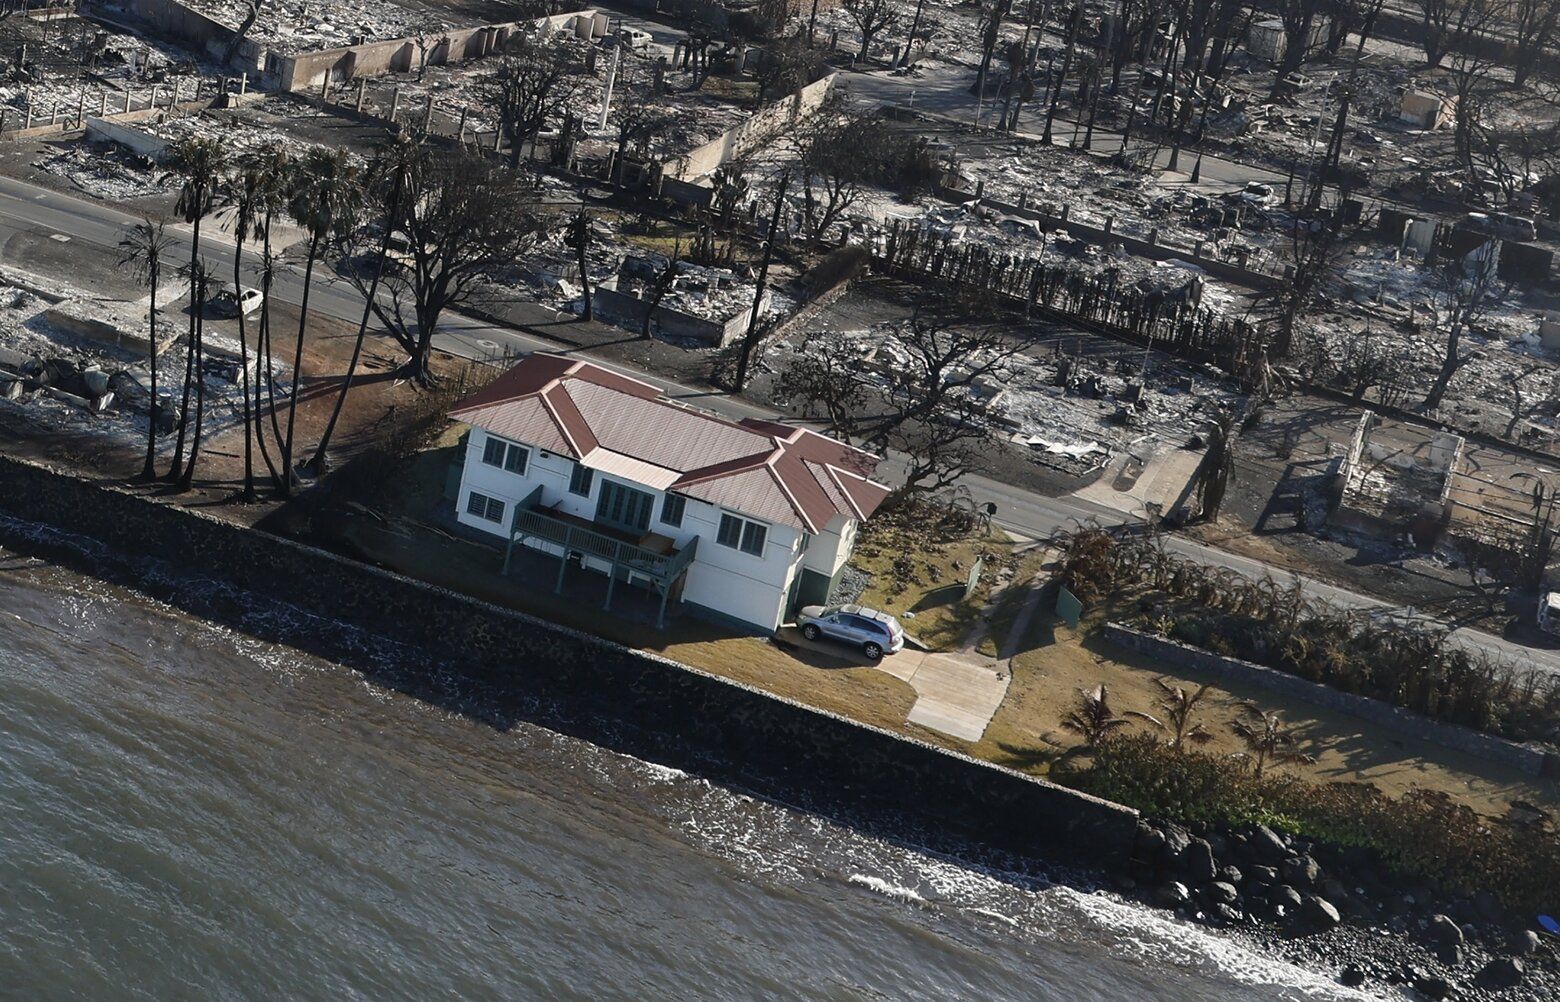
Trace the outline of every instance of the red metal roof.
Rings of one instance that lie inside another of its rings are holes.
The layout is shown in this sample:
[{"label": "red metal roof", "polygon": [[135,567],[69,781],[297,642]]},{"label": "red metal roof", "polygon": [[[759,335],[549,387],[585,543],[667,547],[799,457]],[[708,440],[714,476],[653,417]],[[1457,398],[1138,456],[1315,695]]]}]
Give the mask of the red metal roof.
[{"label": "red metal roof", "polygon": [[[593,363],[540,352],[530,354],[492,383],[452,408],[451,417],[510,438],[612,470],[632,470],[638,462],[669,471],[652,486],[669,489],[758,518],[820,533],[837,514],[856,519],[868,518],[889,494],[887,488],[868,479],[880,460],[871,454],[812,431],[777,422],[752,419],[735,422],[666,399],[655,386]],[[634,462],[613,463],[615,455]]]}]

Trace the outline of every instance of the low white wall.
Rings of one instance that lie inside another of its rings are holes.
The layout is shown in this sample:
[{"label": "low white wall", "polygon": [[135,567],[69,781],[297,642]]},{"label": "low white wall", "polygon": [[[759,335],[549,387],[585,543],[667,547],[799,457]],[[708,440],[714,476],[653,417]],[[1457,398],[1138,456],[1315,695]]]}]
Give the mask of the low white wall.
[{"label": "low white wall", "polygon": [[837,75],[830,74],[792,94],[760,109],[752,116],[703,145],[683,155],[667,159],[662,165],[663,177],[685,182],[710,175],[724,162],[751,151],[783,129],[790,128],[816,111],[829,94]]}]

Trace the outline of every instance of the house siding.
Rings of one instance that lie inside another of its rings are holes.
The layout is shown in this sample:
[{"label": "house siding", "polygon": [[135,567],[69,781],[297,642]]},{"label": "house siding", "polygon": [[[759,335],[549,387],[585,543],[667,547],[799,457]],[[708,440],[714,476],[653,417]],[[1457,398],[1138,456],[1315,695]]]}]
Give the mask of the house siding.
[{"label": "house siding", "polygon": [[[603,480],[614,480],[655,496],[649,530],[672,539],[679,550],[699,538],[697,557],[687,572],[682,600],[717,613],[720,617],[768,634],[781,625],[791,582],[806,561],[820,561],[838,567],[849,555],[842,533],[853,535],[850,519],[838,518],[825,533],[813,539],[805,553],[798,553],[801,534],[792,527],[750,517],[768,528],[762,557],[716,543],[722,508],[685,495],[685,508],[680,528],[659,522],[665,492],[596,471],[589,498],[568,492],[573,460],[521,442],[530,452],[525,474],[516,474],[482,462],[488,432],[474,427],[467,441],[460,486],[456,502],[456,518],[461,524],[506,540],[513,509],[539,485],[542,489],[540,504],[586,519],[593,519]],[[469,498],[473,491],[505,502],[504,521],[500,524],[467,513]],[[592,561],[586,565],[605,573],[606,564]],[[539,547],[559,556],[558,547]]]}]

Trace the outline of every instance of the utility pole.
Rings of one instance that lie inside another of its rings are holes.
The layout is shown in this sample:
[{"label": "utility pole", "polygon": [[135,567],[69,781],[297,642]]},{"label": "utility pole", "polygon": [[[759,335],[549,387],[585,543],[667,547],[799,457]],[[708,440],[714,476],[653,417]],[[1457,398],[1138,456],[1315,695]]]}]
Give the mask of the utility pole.
[{"label": "utility pole", "polygon": [[784,199],[789,179],[789,169],[781,177],[757,282],[749,325],[741,346],[734,390],[740,393],[746,386],[751,354],[755,344],[758,327],[758,319],[784,204]]},{"label": "utility pole", "polygon": [[613,88],[622,53],[622,44],[614,45],[613,59],[609,67],[605,81],[601,111],[598,119],[597,131],[606,129],[609,114]]}]

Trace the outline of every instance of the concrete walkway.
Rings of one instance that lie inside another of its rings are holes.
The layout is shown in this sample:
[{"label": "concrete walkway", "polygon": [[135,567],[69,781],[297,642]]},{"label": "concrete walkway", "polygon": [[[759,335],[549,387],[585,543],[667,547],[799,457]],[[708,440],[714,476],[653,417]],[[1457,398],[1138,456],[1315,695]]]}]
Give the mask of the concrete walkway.
[{"label": "concrete walkway", "polygon": [[918,696],[906,720],[972,743],[979,740],[1006,695],[1009,676],[999,663],[974,654],[950,654],[926,652],[908,647],[896,654],[888,655],[875,664],[868,663],[857,653],[842,645],[824,640],[813,642],[806,640],[792,625],[781,628],[779,636],[785,642],[853,664],[874,668],[909,684]]},{"label": "concrete walkway", "polygon": [[1145,462],[1125,451],[1115,459],[1098,479],[1074,492],[1071,496],[1132,516],[1140,516],[1153,504],[1166,515],[1190,496],[1192,480],[1206,450],[1194,450],[1161,444]]},{"label": "concrete walkway", "polygon": [[917,699],[908,716],[908,721],[970,742],[979,741],[1006,694],[1010,677],[993,662],[974,654],[939,654],[906,649],[879,662],[875,667],[910,684],[917,694]]}]

